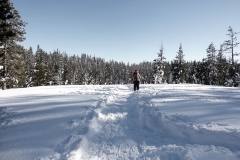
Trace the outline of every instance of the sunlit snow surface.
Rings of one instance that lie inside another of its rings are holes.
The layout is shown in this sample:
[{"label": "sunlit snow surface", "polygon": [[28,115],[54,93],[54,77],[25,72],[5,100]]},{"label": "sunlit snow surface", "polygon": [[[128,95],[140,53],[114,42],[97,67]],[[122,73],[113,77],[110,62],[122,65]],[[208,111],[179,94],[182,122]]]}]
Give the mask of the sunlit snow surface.
[{"label": "sunlit snow surface", "polygon": [[81,86],[54,86],[38,87],[0,91],[0,160],[78,160],[82,159],[91,160],[112,160],[116,159],[159,160],[240,160],[240,88],[231,88],[211,86],[185,84],[173,85],[161,84],[163,85],[140,85],[140,90],[136,92],[133,91],[133,85],[117,85],[89,86],[85,85]]}]

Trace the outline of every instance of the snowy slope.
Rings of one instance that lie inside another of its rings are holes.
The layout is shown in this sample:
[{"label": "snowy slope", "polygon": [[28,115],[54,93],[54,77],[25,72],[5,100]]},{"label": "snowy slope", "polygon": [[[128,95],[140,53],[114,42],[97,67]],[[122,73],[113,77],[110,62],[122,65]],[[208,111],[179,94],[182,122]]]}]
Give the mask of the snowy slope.
[{"label": "snowy slope", "polygon": [[232,88],[186,84],[178,85],[164,85],[140,85],[140,89],[137,93],[132,91],[132,85],[79,86],[56,86],[38,87],[0,91],[0,160],[64,160],[95,159],[110,160],[115,159],[176,160],[240,160],[240,88]]}]

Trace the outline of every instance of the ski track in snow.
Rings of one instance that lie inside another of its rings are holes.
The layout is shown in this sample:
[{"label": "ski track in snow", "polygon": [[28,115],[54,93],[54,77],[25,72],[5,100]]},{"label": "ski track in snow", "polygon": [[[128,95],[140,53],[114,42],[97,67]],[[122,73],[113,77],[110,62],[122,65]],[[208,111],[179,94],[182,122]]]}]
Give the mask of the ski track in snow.
[{"label": "ski track in snow", "polygon": [[[157,159],[166,160],[170,159],[183,160],[206,159],[240,159],[240,130],[239,125],[225,123],[226,116],[240,115],[239,104],[239,88],[234,88],[228,89],[221,87],[204,87],[200,85],[141,85],[140,91],[132,92],[132,85],[115,85],[110,86],[71,87],[66,90],[59,89],[58,94],[58,98],[63,98],[57,100],[47,97],[35,97],[36,102],[32,101],[23,103],[21,97],[17,97],[8,105],[1,105],[0,112],[0,135],[4,133],[2,131],[10,129],[26,122],[34,122],[43,121],[47,118],[51,118],[64,119],[65,123],[62,127],[65,128],[65,136],[55,141],[59,141],[52,148],[48,155],[35,156],[35,160],[53,160],[57,159],[62,160],[97,159],[107,160],[118,159]],[[78,102],[82,102],[81,108],[76,110],[76,113],[68,112],[67,106],[72,109],[79,105]],[[94,98],[89,98],[84,103],[84,99],[76,100],[79,95],[90,96],[94,96]],[[22,104],[31,106],[38,105],[36,108],[23,107]],[[6,153],[1,151],[5,147],[0,147],[0,156]],[[52,113],[57,109],[62,111],[56,114]],[[10,109],[19,104],[19,109]],[[46,115],[46,111],[51,113]],[[41,112],[45,115],[41,117]]]}]

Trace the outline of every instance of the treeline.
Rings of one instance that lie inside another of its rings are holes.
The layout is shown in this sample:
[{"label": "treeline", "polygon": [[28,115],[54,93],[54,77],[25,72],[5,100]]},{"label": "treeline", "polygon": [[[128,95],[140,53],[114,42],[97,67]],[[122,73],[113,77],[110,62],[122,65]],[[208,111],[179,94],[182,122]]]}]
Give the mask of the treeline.
[{"label": "treeline", "polygon": [[[123,84],[127,84],[132,83],[132,71],[137,68],[141,69],[142,74],[147,75],[142,82],[146,83],[150,83],[150,79],[152,71],[152,63],[148,62],[143,62],[139,64],[126,64],[122,62],[117,62],[112,60],[107,62],[102,58],[97,57],[93,57],[86,54],[76,55],[69,56],[67,53],[61,53],[57,50],[49,54],[43,50],[38,46],[35,55],[33,52],[31,47],[27,50],[25,52],[23,57],[24,61],[23,61],[25,68],[24,67],[25,73],[24,80],[21,81],[26,83],[20,85],[27,86],[58,85],[69,85],[67,84],[76,85],[87,85],[91,84],[94,85],[98,85]],[[16,87],[16,83],[12,82],[12,88],[15,84]]]},{"label": "treeline", "polygon": [[156,84],[165,82],[170,84],[189,83],[194,84],[215,85],[222,86],[235,87],[239,85],[240,81],[240,75],[239,77],[240,69],[240,63],[231,63],[231,60],[226,58],[223,53],[221,49],[217,53],[215,49],[213,43],[209,46],[214,48],[214,52],[207,53],[207,57],[202,59],[202,61],[197,61],[185,62],[182,48],[181,44],[180,46],[175,59],[170,62],[171,63],[162,61],[160,60],[163,59],[161,54],[159,54],[159,58],[155,60],[155,68],[153,78],[153,82]]},{"label": "treeline", "polygon": [[113,60],[109,61],[106,61],[102,58],[86,55],[88,54],[74,55],[70,56],[66,53],[61,53],[60,51],[56,50],[51,53],[46,52],[38,46],[36,51],[34,54],[31,47],[25,51],[21,46],[15,45],[18,51],[22,50],[24,54],[16,53],[12,54],[8,61],[9,65],[7,84],[7,88],[29,87],[51,85],[100,85],[123,84],[128,84],[132,83],[132,75],[134,70],[137,69],[140,71],[142,84],[153,84],[166,83],[173,84],[184,83],[227,86],[238,86],[240,81],[239,73],[240,69],[240,64],[236,63],[232,64],[230,59],[228,60],[224,55],[222,49],[216,50],[212,42],[207,49],[212,51],[207,53],[207,57],[201,61],[185,62],[182,46],[181,44],[180,46],[175,59],[170,62],[166,61],[163,55],[163,46],[161,48],[157,58],[151,62],[142,62],[138,64],[126,64],[122,62],[118,62]]},{"label": "treeline", "polygon": [[[154,80],[153,81],[155,84],[165,82],[173,84],[184,83],[189,83],[211,85],[215,85],[228,86],[230,87],[235,86],[239,86],[240,80],[240,75],[239,77],[240,69],[240,65],[235,59],[240,53],[234,52],[235,47],[237,47],[239,43],[237,40],[236,34],[239,32],[234,32],[231,25],[228,30],[228,34],[229,39],[224,41],[220,46],[221,47],[217,50],[212,41],[206,49],[206,57],[200,61],[187,62],[184,60],[184,56],[182,47],[181,43],[175,59],[171,63],[165,62],[164,50],[162,45],[160,51],[158,54],[158,58],[154,60],[154,72],[153,76]],[[226,54],[230,55],[230,58],[226,59]]]}]

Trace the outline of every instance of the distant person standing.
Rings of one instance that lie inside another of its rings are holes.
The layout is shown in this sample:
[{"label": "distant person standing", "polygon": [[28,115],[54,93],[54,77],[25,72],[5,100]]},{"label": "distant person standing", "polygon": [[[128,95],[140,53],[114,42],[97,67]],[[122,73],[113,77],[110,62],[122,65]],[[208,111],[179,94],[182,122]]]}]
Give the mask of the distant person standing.
[{"label": "distant person standing", "polygon": [[134,91],[139,90],[139,85],[141,76],[140,75],[138,70],[135,70],[135,72],[133,74],[134,87]]}]

